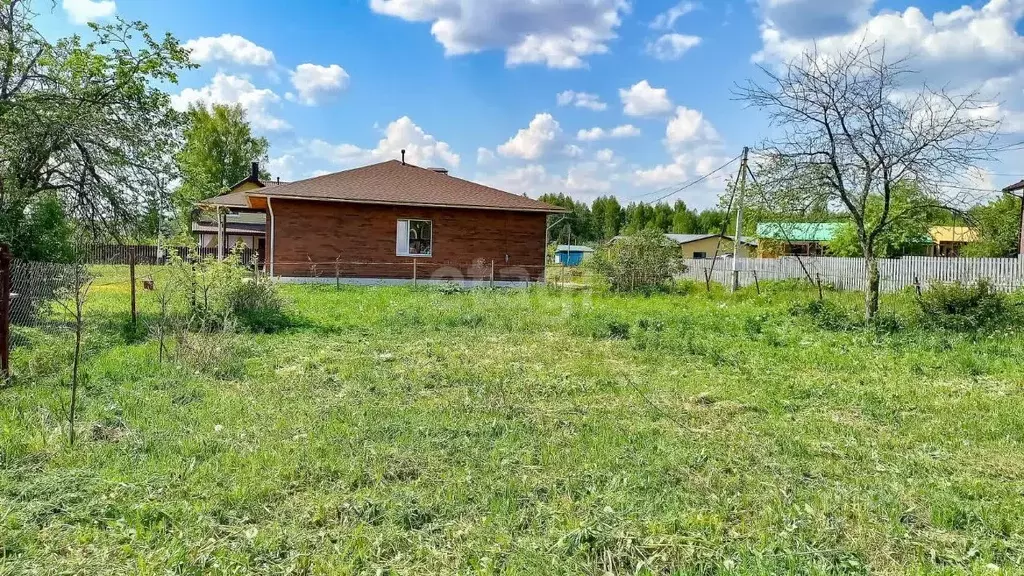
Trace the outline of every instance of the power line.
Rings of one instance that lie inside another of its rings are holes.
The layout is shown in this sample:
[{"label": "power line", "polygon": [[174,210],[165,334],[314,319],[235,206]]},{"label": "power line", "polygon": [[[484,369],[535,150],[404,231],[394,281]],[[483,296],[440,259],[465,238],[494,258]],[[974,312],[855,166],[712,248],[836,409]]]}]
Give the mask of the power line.
[{"label": "power line", "polygon": [[739,159],[743,155],[738,155],[721,166],[710,172],[658,198],[651,203],[656,204],[676,194],[694,186],[702,182],[717,173],[726,168]]}]

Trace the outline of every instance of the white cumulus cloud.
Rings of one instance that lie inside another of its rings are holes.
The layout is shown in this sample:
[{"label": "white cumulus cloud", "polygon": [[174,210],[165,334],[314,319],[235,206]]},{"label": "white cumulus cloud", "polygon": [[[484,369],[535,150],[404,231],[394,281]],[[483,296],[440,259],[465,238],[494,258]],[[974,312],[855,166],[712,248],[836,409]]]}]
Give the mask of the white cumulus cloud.
[{"label": "white cumulus cloud", "polygon": [[577,92],[570,90],[566,90],[557,95],[556,99],[558,106],[567,106],[571,105],[596,111],[603,111],[607,109],[608,105],[600,100],[599,96],[595,94],[582,92]]},{"label": "white cumulus cloud", "polygon": [[810,38],[849,32],[867,19],[876,0],[758,0],[765,20],[771,22],[773,27],[784,31],[787,35],[800,38]]},{"label": "white cumulus cloud", "polygon": [[921,9],[912,6],[901,12],[881,12],[845,34],[827,35],[823,33],[808,39],[792,33],[770,20],[763,23],[761,33],[763,46],[753,59],[760,62],[787,62],[816,46],[819,51],[826,54],[851,48],[862,43],[884,43],[891,59],[911,55],[927,68],[921,70],[944,80],[954,76],[997,75],[1019,69],[1019,60],[1024,54],[1024,39],[1017,32],[1017,25],[1024,13],[1024,3],[1020,0],[991,0],[979,9],[964,6],[952,12],[936,12],[929,18]]},{"label": "white cumulus cloud", "polygon": [[605,139],[613,139],[635,137],[641,134],[640,129],[631,124],[626,124],[607,130],[600,127],[596,127],[588,129],[581,129],[577,134],[577,139],[581,141],[597,141]]},{"label": "white cumulus cloud", "polygon": [[496,160],[496,156],[494,152],[487,148],[483,147],[479,147],[477,153],[477,165],[487,165]]},{"label": "white cumulus cloud", "polygon": [[254,127],[267,131],[278,131],[290,128],[289,124],[272,113],[271,108],[280,101],[280,97],[270,89],[258,89],[246,78],[218,72],[207,86],[196,89],[188,87],[176,95],[171,95],[171,102],[174,109],[185,110],[189,105],[202,103],[208,106],[214,104],[239,104],[246,110],[248,118]]},{"label": "white cumulus cloud", "polygon": [[672,149],[677,149],[682,146],[697,143],[707,144],[719,141],[719,136],[716,130],[700,111],[690,109],[684,106],[679,106],[674,117],[668,123],[666,129],[666,144]]},{"label": "white cumulus cloud", "polygon": [[552,68],[580,68],[586,66],[585,57],[608,52],[608,41],[615,38],[622,16],[631,9],[628,0],[370,0],[370,7],[375,12],[415,22],[431,22],[431,34],[444,47],[446,55],[453,56],[493,49],[505,50],[507,66],[525,64],[544,64]]},{"label": "white cumulus cloud", "polygon": [[217,37],[203,37],[192,39],[185,43],[183,47],[189,50],[192,61],[202,64],[217,62],[259,67],[272,66],[275,62],[274,53],[241,36],[230,34],[224,34]]},{"label": "white cumulus cloud", "polygon": [[298,65],[291,73],[291,81],[298,94],[291,97],[300,103],[309,106],[320,104],[348,87],[350,78],[347,72],[339,65],[322,66],[308,63]]},{"label": "white cumulus cloud", "polygon": [[916,82],[927,82],[933,86],[945,86],[955,92],[970,92],[980,88],[982,98],[998,105],[997,116],[1004,121],[1003,131],[1016,132],[1024,128],[1019,121],[1024,110],[1024,37],[1019,33],[1024,15],[1024,0],[989,0],[979,6],[965,5],[949,12],[936,11],[929,14],[918,7],[911,6],[902,11],[883,10],[871,15],[872,2],[868,0],[843,0],[840,4],[846,8],[846,25],[832,27],[819,23],[806,30],[778,16],[779,9],[811,8],[818,3],[807,0],[762,0],[765,17],[761,25],[762,48],[751,58],[756,62],[774,65],[790,61],[811,50],[826,55],[842,52],[864,44],[885,47],[888,61],[910,57],[909,68],[919,72]]},{"label": "white cumulus cloud", "polygon": [[695,3],[690,1],[683,1],[660,14],[651,22],[650,27],[655,30],[669,30],[673,28],[678,19],[696,10],[699,6]]},{"label": "white cumulus cloud", "polygon": [[675,33],[672,33],[661,36],[656,40],[647,44],[646,52],[657,59],[665,61],[676,60],[680,58],[687,52],[701,43],[702,39],[698,36],[686,35]]},{"label": "white cumulus cloud", "polygon": [[541,113],[536,115],[527,128],[519,130],[516,135],[497,148],[499,154],[506,157],[513,157],[528,160],[536,160],[542,157],[550,147],[560,136],[562,132],[560,125],[551,114]]},{"label": "white cumulus cloud", "polygon": [[322,140],[314,140],[306,143],[306,153],[341,167],[348,167],[401,158],[401,150],[406,150],[406,162],[420,166],[427,167],[436,165],[459,166],[461,158],[448,144],[427,133],[406,115],[392,122],[385,128],[383,136],[374,149],[365,149],[351,143],[332,144]]},{"label": "white cumulus cloud", "polygon": [[116,11],[116,3],[112,0],[63,0],[62,6],[72,23],[80,25],[112,17]]},{"label": "white cumulus cloud", "polygon": [[672,110],[672,103],[668,96],[667,90],[663,88],[653,88],[646,79],[629,88],[619,90],[620,97],[624,107],[624,114],[631,116],[656,116],[666,114]]}]

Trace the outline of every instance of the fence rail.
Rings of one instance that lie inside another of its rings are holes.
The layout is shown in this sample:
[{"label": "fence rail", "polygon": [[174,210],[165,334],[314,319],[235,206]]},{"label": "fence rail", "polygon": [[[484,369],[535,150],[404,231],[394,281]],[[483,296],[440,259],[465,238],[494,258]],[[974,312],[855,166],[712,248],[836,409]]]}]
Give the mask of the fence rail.
[{"label": "fence rail", "polygon": [[[1024,259],[1004,258],[960,258],[905,257],[896,259],[879,259],[880,287],[883,292],[896,292],[919,283],[924,286],[934,282],[955,282],[972,283],[985,278],[1001,291],[1014,291],[1024,286]],[[866,289],[865,259],[861,258],[807,257],[782,257],[775,259],[761,259],[741,258],[736,261],[741,286],[752,285],[757,281],[795,279],[820,280],[841,290],[862,291]],[[682,277],[704,282],[709,272],[711,281],[731,286],[733,261],[729,259],[683,260],[687,268]]]}]

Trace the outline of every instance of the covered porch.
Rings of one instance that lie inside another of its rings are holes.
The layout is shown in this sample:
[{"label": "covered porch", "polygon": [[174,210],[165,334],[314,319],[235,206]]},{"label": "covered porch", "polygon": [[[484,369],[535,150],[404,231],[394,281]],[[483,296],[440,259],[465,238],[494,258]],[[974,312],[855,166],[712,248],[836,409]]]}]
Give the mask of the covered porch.
[{"label": "covered porch", "polygon": [[266,265],[267,247],[267,214],[264,209],[250,207],[244,192],[233,192],[198,203],[193,217],[192,228],[193,236],[201,253],[215,253],[218,259],[222,259],[240,243],[251,252],[261,268]]}]

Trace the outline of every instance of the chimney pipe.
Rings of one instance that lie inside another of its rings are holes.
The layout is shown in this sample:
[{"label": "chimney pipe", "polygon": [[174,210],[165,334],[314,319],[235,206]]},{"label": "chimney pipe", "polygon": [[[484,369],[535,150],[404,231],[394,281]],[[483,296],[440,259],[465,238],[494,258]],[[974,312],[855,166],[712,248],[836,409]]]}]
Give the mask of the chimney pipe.
[{"label": "chimney pipe", "polygon": [[407,165],[406,164],[405,158],[406,152],[405,148],[404,150],[403,148],[401,151],[401,157],[402,157],[401,161],[403,166]]},{"label": "chimney pipe", "polygon": [[250,179],[253,181],[259,181],[259,162],[254,160],[251,164],[251,168]]}]

